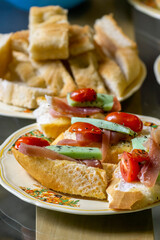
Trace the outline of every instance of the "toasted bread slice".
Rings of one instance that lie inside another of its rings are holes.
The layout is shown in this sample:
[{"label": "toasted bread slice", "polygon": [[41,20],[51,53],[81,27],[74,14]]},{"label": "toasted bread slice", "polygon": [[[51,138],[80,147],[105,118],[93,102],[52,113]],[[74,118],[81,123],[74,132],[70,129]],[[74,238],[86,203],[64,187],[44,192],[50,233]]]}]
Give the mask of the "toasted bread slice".
[{"label": "toasted bread slice", "polygon": [[[94,198],[99,199],[106,199],[106,188],[108,184],[107,175],[106,170],[92,167],[88,167],[85,165],[65,160],[51,160],[46,158],[38,157],[33,157],[25,155],[21,153],[17,150],[13,148],[12,151],[16,159],[25,170],[35,179],[43,185],[48,188],[50,188],[56,191],[69,194],[78,195],[84,197]],[[109,172],[111,169],[109,166]]]},{"label": "toasted bread slice", "polygon": [[29,20],[29,31],[30,29],[29,42],[30,42],[29,47],[30,57],[34,59],[35,60],[41,60],[60,59],[64,59],[68,58],[69,54],[69,50],[68,46],[69,42],[69,38],[68,34],[69,28],[67,20],[67,11],[58,6],[50,6],[46,7],[33,7],[30,9]]},{"label": "toasted bread slice", "polygon": [[106,54],[108,53],[112,55],[114,55],[114,54],[118,48],[122,48],[129,47],[135,50],[137,49],[137,46],[135,42],[127,37],[121,28],[119,27],[112,14],[111,14],[103,16],[101,19],[96,20],[94,27],[95,29],[96,34],[95,34],[94,38],[97,43],[102,49]]},{"label": "toasted bread slice", "polygon": [[92,88],[98,93],[106,93],[107,91],[105,88],[104,84],[98,72],[98,65],[97,60],[95,54],[91,51],[80,55],[78,55],[74,57],[69,59],[70,66],[75,80],[79,88]]},{"label": "toasted bread slice", "polygon": [[85,25],[87,26],[82,27],[78,25],[71,25],[69,29],[69,49],[70,55],[75,56],[94,49],[93,35],[93,31],[90,26]]},{"label": "toasted bread slice", "polygon": [[158,182],[151,188],[146,187],[145,185],[139,182],[133,182],[129,183],[124,180],[121,175],[119,165],[114,172],[112,179],[106,191],[108,195],[109,205],[109,207],[114,209],[129,210],[143,208],[151,204],[159,201],[160,199],[160,182]]},{"label": "toasted bread slice", "polygon": [[45,136],[53,138],[57,138],[61,133],[68,129],[71,124],[71,122],[70,118],[64,117],[57,118],[53,118],[49,113],[49,108],[50,108],[45,98],[43,97],[38,97],[37,100],[37,102],[39,106],[33,113],[36,118],[37,123],[39,128],[43,133]]},{"label": "toasted bread slice", "polygon": [[0,78],[4,77],[5,73],[6,74],[9,62],[11,61],[11,35],[13,34],[0,34]]}]

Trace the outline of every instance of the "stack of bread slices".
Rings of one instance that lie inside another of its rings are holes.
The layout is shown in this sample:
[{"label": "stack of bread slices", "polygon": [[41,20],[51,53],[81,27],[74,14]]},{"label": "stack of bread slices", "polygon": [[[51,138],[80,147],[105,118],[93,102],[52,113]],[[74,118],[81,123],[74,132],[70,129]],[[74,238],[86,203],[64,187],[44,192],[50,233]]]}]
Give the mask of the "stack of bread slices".
[{"label": "stack of bread slices", "polygon": [[29,29],[13,33],[0,35],[0,101],[17,106],[33,109],[37,108],[37,97],[47,95],[52,95],[60,97],[66,97],[67,93],[79,88],[90,87],[96,90],[97,93],[108,93],[116,95],[121,100],[129,96],[140,87],[145,77],[145,68],[138,56],[136,43],[128,38],[117,24],[112,15],[106,15],[95,21],[93,28],[87,26],[72,25],[68,23],[67,11],[58,6],[49,6],[45,7],[31,7],[29,14]]}]

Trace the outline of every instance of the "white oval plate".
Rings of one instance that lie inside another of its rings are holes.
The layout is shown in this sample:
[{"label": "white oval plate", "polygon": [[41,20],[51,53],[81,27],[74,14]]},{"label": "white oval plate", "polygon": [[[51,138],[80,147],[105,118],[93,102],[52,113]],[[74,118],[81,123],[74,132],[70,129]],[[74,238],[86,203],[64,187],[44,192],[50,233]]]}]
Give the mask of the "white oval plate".
[{"label": "white oval plate", "polygon": [[153,68],[156,79],[159,85],[160,83],[160,54],[156,59],[154,63],[154,64]]},{"label": "white oval plate", "polygon": [[160,19],[160,10],[153,8],[148,6],[143,3],[142,3],[138,0],[128,0],[131,5],[136,9],[143,13],[148,15],[154,18]]},{"label": "white oval plate", "polygon": [[[33,124],[25,127],[19,130],[14,133],[1,145],[0,150],[0,183],[3,187],[16,196],[22,200],[40,207],[52,210],[75,214],[92,215],[107,215],[125,213],[132,212],[134,211],[117,211],[113,210],[108,207],[108,203],[105,201],[91,200],[87,200],[69,196],[55,192],[45,188],[41,185],[28,174],[21,166],[16,160],[13,155],[9,151],[9,150],[18,138],[28,132],[38,129],[37,124]],[[160,124],[160,120],[154,118],[141,116],[141,119],[145,121],[153,122],[156,124]],[[160,202],[149,206],[145,208],[136,210],[139,211],[151,208],[160,205]]]},{"label": "white oval plate", "polygon": [[0,102],[0,115],[4,116],[13,117],[24,118],[31,119],[35,119],[34,115],[33,115],[32,111],[27,111],[29,110],[24,108],[13,106],[14,105],[9,105],[2,102]]}]

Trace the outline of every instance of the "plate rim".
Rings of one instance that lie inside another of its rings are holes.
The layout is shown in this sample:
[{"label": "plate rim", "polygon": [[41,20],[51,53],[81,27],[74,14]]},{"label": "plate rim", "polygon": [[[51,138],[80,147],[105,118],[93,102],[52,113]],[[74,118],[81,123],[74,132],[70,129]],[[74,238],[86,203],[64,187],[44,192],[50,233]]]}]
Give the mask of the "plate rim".
[{"label": "plate rim", "polygon": [[159,19],[160,19],[160,10],[156,9],[153,8],[148,6],[143,3],[142,3],[138,0],[128,0],[128,1],[133,7],[141,12],[143,12],[143,13],[148,15],[154,18]]},{"label": "plate rim", "polygon": [[[44,202],[41,201],[30,196],[29,194],[25,193],[19,188],[10,183],[5,179],[4,180],[3,174],[2,157],[5,150],[8,145],[15,139],[17,135],[20,136],[23,131],[27,132],[34,128],[38,128],[38,124],[37,123],[33,123],[19,129],[13,133],[4,141],[0,147],[0,185],[15,196],[27,203],[50,210],[52,210],[67,213],[79,215],[111,215],[137,212],[153,208],[160,205],[160,201],[143,208],[140,209],[123,211],[105,208],[103,209],[88,209],[90,210],[84,209],[80,209],[72,207],[66,206],[57,205],[53,203],[51,204]],[[160,119],[153,117],[135,114],[138,116],[143,120],[144,119],[149,119],[146,121],[153,121],[160,122]],[[75,197],[76,200],[80,199]],[[71,198],[75,198],[73,197],[71,196]],[[92,201],[94,200],[89,200]]]},{"label": "plate rim", "polygon": [[153,68],[155,76],[156,79],[158,84],[160,84],[160,72],[158,72],[158,63],[160,66],[160,55],[158,55],[158,56],[155,60],[154,65],[153,63]]},{"label": "plate rim", "polygon": [[[21,111],[20,110],[23,110],[23,107],[20,107],[7,104],[1,101],[0,102],[0,116],[12,117],[17,118],[31,119],[35,120],[36,119],[32,112],[30,113],[25,112]],[[3,108],[7,108],[6,107],[11,109],[3,110]],[[17,111],[14,109],[15,107],[17,110]],[[24,109],[25,111],[25,108]],[[19,111],[18,110],[19,108]]]}]

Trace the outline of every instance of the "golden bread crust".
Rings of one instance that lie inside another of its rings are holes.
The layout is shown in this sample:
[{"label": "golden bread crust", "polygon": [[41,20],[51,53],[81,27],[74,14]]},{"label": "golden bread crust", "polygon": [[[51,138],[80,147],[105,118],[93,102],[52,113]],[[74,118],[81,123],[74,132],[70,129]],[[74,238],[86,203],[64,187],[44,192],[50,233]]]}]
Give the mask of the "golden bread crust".
[{"label": "golden bread crust", "polygon": [[69,194],[78,195],[85,197],[101,199],[106,199],[106,188],[108,183],[106,173],[106,171],[102,169],[92,167],[88,167],[85,165],[72,162],[64,160],[51,160],[40,157],[32,157],[25,155],[21,153],[17,150],[13,148],[12,151],[14,155],[17,160],[26,171],[35,179],[43,185],[48,188],[61,192]]}]

